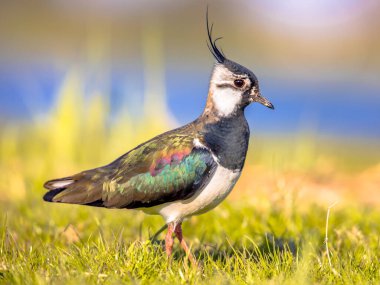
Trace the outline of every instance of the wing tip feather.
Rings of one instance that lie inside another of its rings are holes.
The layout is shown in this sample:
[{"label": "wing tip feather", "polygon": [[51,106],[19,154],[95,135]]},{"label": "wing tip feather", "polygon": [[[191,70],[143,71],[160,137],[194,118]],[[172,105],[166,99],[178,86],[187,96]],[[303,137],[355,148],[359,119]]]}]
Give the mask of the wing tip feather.
[{"label": "wing tip feather", "polygon": [[67,177],[63,178],[50,180],[44,183],[43,187],[48,190],[43,197],[43,200],[49,202],[56,202],[58,201],[54,201],[54,197],[63,191],[75,181],[72,177]]}]

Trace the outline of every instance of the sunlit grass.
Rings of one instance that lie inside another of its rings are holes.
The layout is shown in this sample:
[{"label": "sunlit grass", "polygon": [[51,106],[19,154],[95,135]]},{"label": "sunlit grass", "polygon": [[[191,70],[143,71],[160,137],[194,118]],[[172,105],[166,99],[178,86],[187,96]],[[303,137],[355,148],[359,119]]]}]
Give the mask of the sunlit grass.
[{"label": "sunlit grass", "polygon": [[[363,283],[372,284],[380,282],[380,268],[379,231],[380,211],[374,205],[379,202],[378,194],[379,166],[378,152],[367,149],[358,151],[348,143],[344,145],[330,142],[319,145],[313,134],[279,140],[263,141],[258,138],[253,142],[254,151],[250,151],[243,175],[229,199],[212,212],[184,222],[184,234],[201,266],[195,269],[188,265],[182,252],[176,247],[174,260],[168,265],[162,246],[162,234],[157,241],[151,242],[148,238],[163,225],[161,217],[146,216],[137,211],[115,210],[43,203],[42,198],[44,191],[41,184],[48,179],[72,174],[81,170],[106,164],[136,145],[168,129],[170,124],[165,116],[142,113],[141,118],[132,118],[127,109],[111,124],[109,118],[109,105],[105,96],[96,93],[85,99],[80,73],[74,70],[68,74],[60,88],[56,105],[45,118],[39,117],[25,125],[4,126],[0,131],[0,283],[50,284],[141,283],[146,284],[157,283],[226,284],[230,283],[259,284],[286,283],[290,284]],[[324,239],[325,223],[327,207],[338,199],[340,203],[332,210],[329,228],[329,240],[332,262],[330,267],[325,252]],[[143,108],[151,112],[156,108]]]},{"label": "sunlit grass", "polygon": [[333,211],[330,222],[330,249],[332,256],[332,267],[329,266],[324,249],[325,210],[319,206],[312,206],[308,212],[302,212],[296,209],[288,216],[279,205],[270,210],[258,213],[249,203],[224,204],[213,212],[184,223],[185,234],[200,265],[198,269],[191,268],[176,243],[175,258],[169,266],[161,242],[151,243],[148,236],[161,226],[161,219],[153,217],[143,219],[143,214],[136,212],[86,208],[77,206],[39,204],[37,199],[33,201],[25,201],[16,205],[7,206],[6,215],[2,214],[2,225],[0,235],[0,281],[31,284],[48,283],[106,283],[131,282],[176,284],[183,283],[210,284],[210,282],[219,283],[272,283],[287,282],[291,284],[330,283],[376,283],[380,281],[379,252],[379,242],[378,238],[380,213],[372,210],[354,209],[341,209]]}]

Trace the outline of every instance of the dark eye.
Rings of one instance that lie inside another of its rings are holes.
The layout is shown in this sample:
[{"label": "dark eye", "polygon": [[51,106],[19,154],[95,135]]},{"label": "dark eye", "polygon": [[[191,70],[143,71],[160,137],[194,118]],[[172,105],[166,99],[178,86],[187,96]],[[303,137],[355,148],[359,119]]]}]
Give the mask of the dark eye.
[{"label": "dark eye", "polygon": [[240,79],[236,79],[235,81],[234,79],[234,85],[239,88],[243,87],[245,83],[244,80]]}]

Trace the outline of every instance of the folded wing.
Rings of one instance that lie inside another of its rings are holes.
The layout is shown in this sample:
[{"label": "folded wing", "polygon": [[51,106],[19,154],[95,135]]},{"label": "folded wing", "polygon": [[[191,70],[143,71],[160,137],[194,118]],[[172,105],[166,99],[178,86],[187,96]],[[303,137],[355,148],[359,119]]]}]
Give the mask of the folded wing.
[{"label": "folded wing", "polygon": [[43,186],[50,190],[43,198],[47,201],[97,206],[111,208],[129,208],[150,207],[168,202],[187,199],[208,183],[216,169],[216,163],[208,149],[198,148],[193,145],[193,138],[186,136],[168,135],[164,138],[158,137],[132,150],[107,166],[85,171],[69,177],[49,181]]}]

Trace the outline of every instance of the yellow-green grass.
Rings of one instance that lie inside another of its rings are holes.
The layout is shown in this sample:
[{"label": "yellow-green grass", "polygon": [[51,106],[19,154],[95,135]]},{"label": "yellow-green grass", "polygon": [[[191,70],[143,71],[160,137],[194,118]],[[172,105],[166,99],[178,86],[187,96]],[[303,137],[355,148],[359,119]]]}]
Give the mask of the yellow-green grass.
[{"label": "yellow-green grass", "polygon": [[[108,163],[134,146],[170,127],[170,123],[159,114],[144,113],[138,119],[129,117],[127,109],[114,123],[109,123],[107,101],[96,94],[86,101],[81,96],[80,81],[75,74],[69,76],[61,89],[56,107],[44,118],[38,117],[24,125],[1,126],[0,134],[0,284],[78,284],[161,283],[220,284],[239,283],[274,284],[278,283],[299,284],[376,284],[380,282],[380,252],[379,248],[380,214],[378,207],[379,156],[378,149],[367,146],[364,151],[346,143],[333,146],[337,142],[325,141],[321,145],[313,135],[264,141],[258,137],[251,146],[243,176],[227,201],[211,212],[184,222],[184,234],[199,263],[199,268],[191,268],[177,242],[172,263],[168,263],[162,245],[163,233],[154,242],[149,239],[163,224],[161,217],[147,216],[138,211],[116,210],[57,204],[49,204],[42,201],[43,182],[48,179],[72,174],[78,171]],[[331,258],[331,266],[326,255],[325,236],[327,207],[338,199],[340,204],[331,209],[328,242]]]},{"label": "yellow-green grass", "polygon": [[266,211],[258,211],[248,202],[225,203],[214,211],[184,223],[184,233],[199,263],[199,268],[192,268],[186,261],[186,257],[176,244],[173,261],[169,265],[160,241],[152,242],[148,239],[162,224],[160,217],[145,217],[139,212],[98,209],[66,205],[46,205],[37,196],[18,203],[2,203],[0,242],[0,283],[51,284],[92,284],[99,283],[112,284],[125,282],[149,284],[153,283],[176,284],[180,283],[203,284],[253,283],[260,284],[286,283],[293,284],[377,284],[380,280],[379,211],[360,208],[332,208],[329,227],[329,243],[332,265],[328,263],[324,244],[326,208],[311,205],[307,211],[300,211],[295,207],[289,212],[281,205],[275,205]]}]

